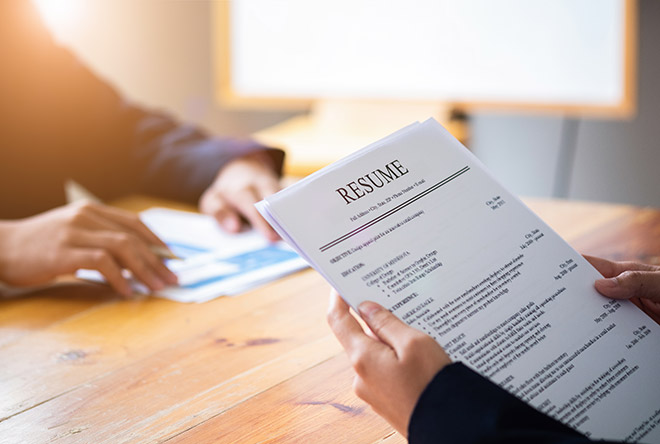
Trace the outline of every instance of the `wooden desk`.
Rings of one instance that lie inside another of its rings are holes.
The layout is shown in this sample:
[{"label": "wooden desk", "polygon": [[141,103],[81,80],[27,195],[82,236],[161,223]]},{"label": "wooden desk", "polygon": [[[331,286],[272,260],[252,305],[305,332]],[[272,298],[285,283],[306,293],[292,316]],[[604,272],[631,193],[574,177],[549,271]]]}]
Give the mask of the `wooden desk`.
[{"label": "wooden desk", "polygon": [[[180,304],[154,298],[138,301],[121,301],[103,287],[67,282],[21,299],[0,301],[0,443],[82,442],[87,443],[161,442],[174,443],[243,443],[284,442],[307,443],[399,443],[405,441],[351,392],[353,371],[324,321],[329,286],[311,269],[234,298],[225,297],[202,305]],[[529,205],[580,251],[615,259],[632,259],[658,263],[660,254],[660,211],[626,206],[535,200],[528,200]],[[122,207],[138,210],[145,206],[142,200],[123,200]]]}]

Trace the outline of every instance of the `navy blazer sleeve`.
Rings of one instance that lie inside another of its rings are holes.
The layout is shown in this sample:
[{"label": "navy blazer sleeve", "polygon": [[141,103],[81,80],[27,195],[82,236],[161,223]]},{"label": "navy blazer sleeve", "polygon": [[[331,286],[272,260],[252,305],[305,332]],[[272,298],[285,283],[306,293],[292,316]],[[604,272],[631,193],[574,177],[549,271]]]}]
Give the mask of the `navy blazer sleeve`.
[{"label": "navy blazer sleeve", "polygon": [[587,437],[538,411],[480,375],[460,363],[453,363],[440,371],[423,392],[413,412],[409,426],[409,443],[414,444],[466,444],[470,443],[489,444],[527,444],[532,443],[551,444],[572,444],[592,442]]},{"label": "navy blazer sleeve", "polygon": [[[230,160],[250,152],[266,149],[253,141],[211,137],[198,128],[181,124],[165,114],[139,107],[126,101],[113,87],[84,65],[67,50],[56,44],[41,22],[31,2],[27,0],[2,0],[0,4],[0,98],[0,199],[3,203],[0,218],[26,217],[64,203],[63,183],[67,178],[75,180],[103,199],[112,199],[128,193],[142,192],[194,203],[212,182],[220,168]],[[281,166],[283,155],[280,150],[269,150],[275,166]],[[133,69],[140,70],[139,62]]]},{"label": "navy blazer sleeve", "polygon": [[233,159],[257,151],[265,150],[269,155],[277,173],[281,173],[284,155],[281,150],[266,147],[250,140],[210,137],[194,126],[179,124],[162,114],[139,112],[140,117],[131,127],[134,137],[130,157],[140,167],[136,174],[141,178],[137,188],[151,195],[167,197],[195,203],[204,191],[212,182],[220,169]]}]

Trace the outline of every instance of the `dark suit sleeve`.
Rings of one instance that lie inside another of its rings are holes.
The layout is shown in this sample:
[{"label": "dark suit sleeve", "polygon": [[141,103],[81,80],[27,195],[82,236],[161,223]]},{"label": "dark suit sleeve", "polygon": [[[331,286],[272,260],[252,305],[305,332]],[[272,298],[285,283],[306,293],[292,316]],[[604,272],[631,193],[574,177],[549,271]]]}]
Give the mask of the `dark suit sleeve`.
[{"label": "dark suit sleeve", "polygon": [[437,374],[422,394],[414,410],[409,426],[409,443],[414,444],[441,443],[445,444],[464,443],[494,444],[499,443],[515,444],[520,443],[574,444],[592,442],[587,437],[538,411],[460,363],[455,363],[446,367]]},{"label": "dark suit sleeve", "polygon": [[129,128],[135,135],[131,155],[141,167],[137,173],[142,177],[138,187],[146,193],[195,203],[202,193],[212,182],[221,168],[235,158],[257,151],[264,151],[269,154],[276,173],[281,173],[284,154],[281,150],[269,148],[250,140],[210,137],[201,130],[193,126],[182,125],[161,114],[138,111],[139,117]]},{"label": "dark suit sleeve", "polygon": [[275,168],[281,167],[283,153],[278,150],[270,150],[254,141],[212,137],[199,128],[182,124],[166,114],[141,107],[126,101],[116,89],[83,64],[68,50],[58,45],[48,33],[29,0],[1,0],[0,5],[0,43],[0,59],[3,63],[0,78],[0,185],[21,190],[20,194],[12,191],[0,192],[8,210],[0,209],[0,215],[7,217],[24,217],[64,203],[63,182],[72,178],[103,199],[110,200],[126,194],[140,192],[194,203],[212,182],[220,169],[234,158],[259,150],[270,152]]}]

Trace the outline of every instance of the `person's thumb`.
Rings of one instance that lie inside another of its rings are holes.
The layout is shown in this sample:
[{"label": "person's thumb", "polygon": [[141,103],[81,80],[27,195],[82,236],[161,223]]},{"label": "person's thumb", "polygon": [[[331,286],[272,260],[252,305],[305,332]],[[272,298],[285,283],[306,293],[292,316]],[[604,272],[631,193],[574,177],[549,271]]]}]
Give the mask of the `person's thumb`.
[{"label": "person's thumb", "polygon": [[658,302],[660,302],[660,271],[625,271],[617,276],[609,279],[600,279],[595,282],[596,289],[603,295],[610,298],[619,299],[628,299],[634,297],[643,298]]},{"label": "person's thumb", "polygon": [[405,339],[413,329],[405,324],[389,311],[380,305],[370,301],[365,301],[359,305],[358,309],[361,316],[373,333],[382,341],[396,350],[403,344]]}]

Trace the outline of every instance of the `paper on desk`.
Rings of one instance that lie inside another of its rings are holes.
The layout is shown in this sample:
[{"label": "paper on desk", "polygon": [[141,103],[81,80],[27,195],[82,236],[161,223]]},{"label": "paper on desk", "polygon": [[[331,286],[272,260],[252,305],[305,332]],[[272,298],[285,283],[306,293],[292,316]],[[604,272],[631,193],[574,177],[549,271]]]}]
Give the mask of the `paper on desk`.
[{"label": "paper on desk", "polygon": [[[228,234],[222,231],[211,217],[198,214],[161,208],[152,208],[141,213],[140,217],[145,224],[164,241],[181,260],[167,260],[166,265],[179,277],[179,286],[166,288],[158,292],[157,296],[180,302],[203,302],[225,295],[235,295],[296,271],[308,267],[307,263],[283,242],[270,243],[254,230],[235,234]],[[77,274],[80,278],[98,281],[104,280],[102,275],[94,270],[79,270]],[[141,293],[149,293],[148,288],[132,279],[134,290]]]},{"label": "paper on desk", "polygon": [[310,176],[257,204],[258,209],[280,234],[324,276],[354,308],[365,300],[377,301],[410,325],[434,337],[454,360],[459,360],[536,408],[591,437],[660,443],[659,411],[660,327],[630,302],[603,298],[592,285],[601,276],[591,265],[511,193],[498,183],[478,160],[435,121],[414,124]]}]

